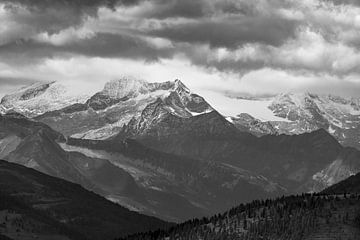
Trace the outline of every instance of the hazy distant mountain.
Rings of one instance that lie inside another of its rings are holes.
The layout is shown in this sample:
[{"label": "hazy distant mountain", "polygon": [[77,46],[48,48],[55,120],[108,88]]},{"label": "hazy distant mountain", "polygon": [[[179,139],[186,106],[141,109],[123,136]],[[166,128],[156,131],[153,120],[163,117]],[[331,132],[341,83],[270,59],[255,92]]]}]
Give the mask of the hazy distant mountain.
[{"label": "hazy distant mountain", "polygon": [[0,234],[7,236],[12,239],[75,239],[112,239],[121,235],[125,235],[142,231],[154,230],[171,225],[158,219],[142,215],[131,211],[107,200],[100,196],[86,190],[79,185],[46,175],[31,169],[15,164],[0,160]]}]

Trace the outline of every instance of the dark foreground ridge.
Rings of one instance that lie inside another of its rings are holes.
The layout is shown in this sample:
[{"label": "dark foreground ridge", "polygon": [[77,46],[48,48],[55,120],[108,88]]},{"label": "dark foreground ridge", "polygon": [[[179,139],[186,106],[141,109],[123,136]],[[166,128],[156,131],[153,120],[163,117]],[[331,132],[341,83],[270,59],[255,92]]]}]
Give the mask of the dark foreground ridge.
[{"label": "dark foreground ridge", "polygon": [[71,239],[77,240],[86,239],[111,239],[129,234],[169,227],[172,225],[153,217],[150,217],[133,212],[117,204],[113,203],[94,193],[86,190],[79,185],[64,180],[49,176],[32,169],[16,164],[0,160],[0,239],[13,239]]}]

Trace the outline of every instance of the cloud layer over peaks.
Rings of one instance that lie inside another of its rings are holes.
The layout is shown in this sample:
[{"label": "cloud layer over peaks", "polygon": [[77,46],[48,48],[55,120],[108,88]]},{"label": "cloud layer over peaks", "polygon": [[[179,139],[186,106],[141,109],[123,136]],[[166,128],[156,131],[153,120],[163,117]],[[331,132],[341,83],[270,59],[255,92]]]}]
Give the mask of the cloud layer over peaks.
[{"label": "cloud layer over peaks", "polygon": [[[311,90],[325,92],[335,92],[346,95],[354,95],[354,90],[360,90],[360,1],[350,0],[252,0],[115,0],[49,0],[43,1],[21,0],[2,0],[0,5],[0,86],[7,79],[63,79],[88,82],[105,81],[120,75],[146,73],[142,78],[161,81],[171,80],[166,78],[174,76],[181,78],[188,84],[200,89],[228,89],[236,92],[273,93],[280,91],[296,91]],[[89,75],[98,77],[98,79],[87,78],[78,67],[69,68],[69,62],[75,62],[82,66],[86,63],[101,64],[88,69]],[[182,66],[176,73],[169,72],[176,66]],[[186,79],[183,77],[201,76],[199,79]],[[111,65],[115,69],[105,69]],[[134,73],[128,71],[133,68]]]}]

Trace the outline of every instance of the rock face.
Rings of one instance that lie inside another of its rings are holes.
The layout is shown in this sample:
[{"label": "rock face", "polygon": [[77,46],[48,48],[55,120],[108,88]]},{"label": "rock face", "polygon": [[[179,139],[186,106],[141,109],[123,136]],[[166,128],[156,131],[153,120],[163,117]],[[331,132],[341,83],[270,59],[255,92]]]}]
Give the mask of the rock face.
[{"label": "rock face", "polygon": [[[138,139],[143,138],[150,138],[154,137],[159,139],[163,139],[169,136],[171,137],[176,136],[189,136],[194,135],[200,137],[228,136],[236,138],[238,132],[236,128],[217,112],[215,110],[208,113],[205,113],[200,115],[187,118],[183,118],[173,114],[166,106],[160,98],[158,100],[144,109],[141,116],[138,121],[135,120],[130,122],[129,125],[125,126],[118,136],[119,139],[134,138]],[[248,134],[251,139],[253,137],[249,134]]]},{"label": "rock face", "polygon": [[239,130],[251,133],[257,136],[261,136],[269,134],[274,135],[278,134],[278,130],[269,122],[264,122],[251,116],[251,115],[246,113],[242,113],[235,117],[228,117],[227,119],[235,125]]}]

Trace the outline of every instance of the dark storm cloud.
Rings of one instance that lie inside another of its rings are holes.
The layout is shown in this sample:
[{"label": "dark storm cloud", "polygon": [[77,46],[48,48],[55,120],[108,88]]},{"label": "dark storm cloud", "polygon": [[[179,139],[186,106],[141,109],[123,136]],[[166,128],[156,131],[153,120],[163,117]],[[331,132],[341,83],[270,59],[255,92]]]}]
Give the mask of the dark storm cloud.
[{"label": "dark storm cloud", "polygon": [[[349,5],[358,3],[358,1],[344,0],[324,0],[323,2],[334,2],[335,6],[331,4],[327,8],[306,3],[302,4],[285,0],[261,0],[257,1],[235,0],[69,0],[0,0],[0,4],[6,2],[10,20],[16,23],[13,31],[9,27],[0,37],[0,61],[15,64],[29,64],[38,63],[47,58],[67,57],[77,55],[89,57],[122,58],[150,61],[156,61],[162,58],[172,58],[178,54],[186,57],[193,65],[225,71],[244,72],[268,67],[283,71],[303,70],[315,72],[327,72],[333,74],[345,74],[349,72],[360,72],[357,66],[349,67],[337,60],[342,56],[351,54],[356,57],[357,40],[356,35],[352,36],[353,25],[343,19],[342,13],[335,8],[341,3]],[[308,53],[307,45],[319,39],[314,35],[321,35],[321,42],[314,49],[323,47],[323,51],[316,52],[314,56]],[[343,35],[348,38],[346,43],[342,43],[338,33],[347,29],[349,33]],[[333,47],[341,46],[350,42],[355,49],[338,48],[331,51]],[[222,54],[218,49],[228,51],[227,57],[216,56],[213,52]],[[308,35],[298,34],[307,28],[314,32]],[[285,49],[281,58],[277,58],[285,47],[292,49]],[[242,51],[243,47],[249,46],[249,52]],[[99,10],[102,6],[111,10]],[[335,19],[331,22],[326,14]],[[306,50],[296,53],[297,48]],[[163,42],[156,46],[158,40]],[[93,17],[89,21],[88,16]],[[317,12],[318,7],[321,11]]]},{"label": "dark storm cloud", "polygon": [[170,58],[173,53],[173,49],[169,48],[157,49],[143,39],[127,35],[109,34],[97,34],[96,36],[84,40],[63,45],[53,45],[49,43],[44,43],[33,40],[23,40],[9,43],[0,47],[0,61],[16,64],[33,64],[46,58],[63,57],[67,55],[79,54],[85,56],[94,57],[117,58],[121,58],[138,59],[148,61],[156,61],[160,58]]},{"label": "dark storm cloud", "polygon": [[337,5],[351,5],[360,6],[360,1],[358,0],[326,0],[324,1],[328,1],[332,2]]},{"label": "dark storm cloud", "polygon": [[[139,17],[153,18],[155,19],[178,18],[176,17],[191,19],[199,19],[205,17],[210,17],[216,14],[222,15],[227,14],[231,14],[238,15],[238,14],[250,16],[256,13],[257,2],[238,0],[170,0],[143,0],[138,3],[150,3],[151,7],[142,11]],[[284,3],[279,4],[277,0],[275,0],[273,4],[278,6],[287,5]]]},{"label": "dark storm cloud", "polygon": [[166,25],[160,29],[149,31],[148,34],[159,37],[167,38],[176,41],[194,43],[201,43],[208,44],[213,47],[220,47],[235,48],[245,43],[261,43],[278,46],[290,38],[294,37],[296,30],[297,22],[293,21],[267,17],[267,18],[246,18],[239,17],[239,18],[220,20],[207,20],[175,25]]},{"label": "dark storm cloud", "polygon": [[[2,0],[2,2],[9,4],[16,4],[21,5],[33,11],[37,11],[41,10],[43,11],[50,8],[62,8],[75,9],[80,12],[85,12],[89,13],[91,9],[95,9],[100,7],[104,7],[113,8],[119,4],[128,6],[129,5],[134,5],[138,4],[141,0]],[[11,5],[8,6],[11,7]]]},{"label": "dark storm cloud", "polygon": [[[357,82],[356,76],[360,74],[360,35],[358,29],[360,25],[359,12],[360,0],[329,0],[307,1],[279,0],[87,0],[0,0],[0,73],[15,76],[27,76],[32,74],[36,77],[53,78],[53,71],[58,72],[61,78],[65,79],[63,66],[73,62],[79,64],[91,62],[102,65],[98,68],[86,69],[85,72],[95,76],[103,74],[102,69],[108,68],[107,62],[121,62],[122,59],[140,61],[125,61],[128,65],[159,61],[159,64],[144,64],[147,65],[159,65],[164,69],[178,64],[189,71],[204,71],[208,73],[223,73],[230,76],[245,76],[250,73],[249,81],[258,80],[258,86],[269,86],[274,89],[295,81],[288,78],[295,75],[301,81],[306,78],[310,83],[325,76]],[[0,78],[1,86],[11,85],[13,79]],[[49,76],[44,76],[47,69],[51,69]],[[266,85],[263,79],[268,79],[272,83]],[[351,92],[352,87],[348,87],[343,92]],[[341,80],[333,86],[341,85]],[[76,68],[69,71],[81,71]],[[189,62],[192,67],[185,67]]]},{"label": "dark storm cloud", "polygon": [[152,0],[153,8],[150,10],[143,12],[142,17],[162,19],[169,18],[169,17],[173,18],[177,17],[190,18],[199,18],[204,16],[205,14],[206,1],[200,0]]},{"label": "dark storm cloud", "polygon": [[152,46],[149,43],[142,39],[137,37],[128,35],[108,34],[97,34],[95,37],[72,44],[68,46],[63,46],[59,47],[60,50],[68,52],[76,53],[88,56],[113,57],[131,58],[138,59],[143,59],[149,61],[155,61],[161,58],[167,58],[171,56],[173,51],[172,49],[168,48],[159,49]]},{"label": "dark storm cloud", "polygon": [[[125,5],[125,6],[138,4],[139,1],[135,0],[134,1],[128,0],[2,0],[0,3],[5,4],[5,9],[13,14],[11,20],[19,24],[23,28],[27,28],[28,33],[31,29],[33,33],[40,32],[56,33],[66,28],[82,24],[85,19],[90,16],[96,18],[99,7],[106,7],[114,10],[117,5]],[[28,12],[24,12],[25,8]],[[23,36],[27,38],[27,35]]]},{"label": "dark storm cloud", "polygon": [[[155,29],[151,28],[142,30],[140,34],[146,36],[166,38],[172,41],[189,43],[208,44],[212,47],[218,47],[235,48],[245,43],[260,43],[278,46],[288,39],[293,37],[298,23],[293,20],[287,20],[275,15],[261,16],[256,16],[256,4],[243,1],[217,1],[195,0],[77,0],[4,0],[8,4],[8,10],[14,12],[13,20],[18,23],[19,30],[8,30],[7,35],[0,43],[5,45],[14,41],[34,38],[36,34],[45,32],[51,35],[67,28],[79,26],[87,16],[97,16],[98,7],[107,7],[115,11],[116,7],[124,5],[137,5],[141,11],[135,16],[135,20],[158,19],[162,27]],[[116,41],[109,40],[105,42],[110,46],[103,46],[104,40],[99,37],[89,40],[84,40],[85,47],[91,40],[94,55],[98,54],[102,55],[107,49],[118,48]],[[178,17],[195,20],[189,22],[173,24],[165,19]],[[83,45],[74,43],[72,47],[66,46],[66,48],[79,53],[84,52],[89,55],[89,51],[80,51],[75,48],[83,49]],[[139,51],[133,47],[133,42],[129,41],[129,49],[133,49],[135,57],[138,52],[143,52],[141,47]],[[29,10],[31,14],[22,13],[18,8],[19,4]],[[123,22],[115,22],[115,26],[119,26],[119,30],[125,27]],[[130,29],[130,31],[139,33],[137,29]],[[274,0],[274,4],[278,4],[278,0]],[[150,52],[146,52],[146,59]],[[154,50],[154,59],[157,55]],[[30,48],[28,51],[35,52]],[[113,54],[110,49],[109,55]],[[21,47],[26,51],[25,46]]]}]

